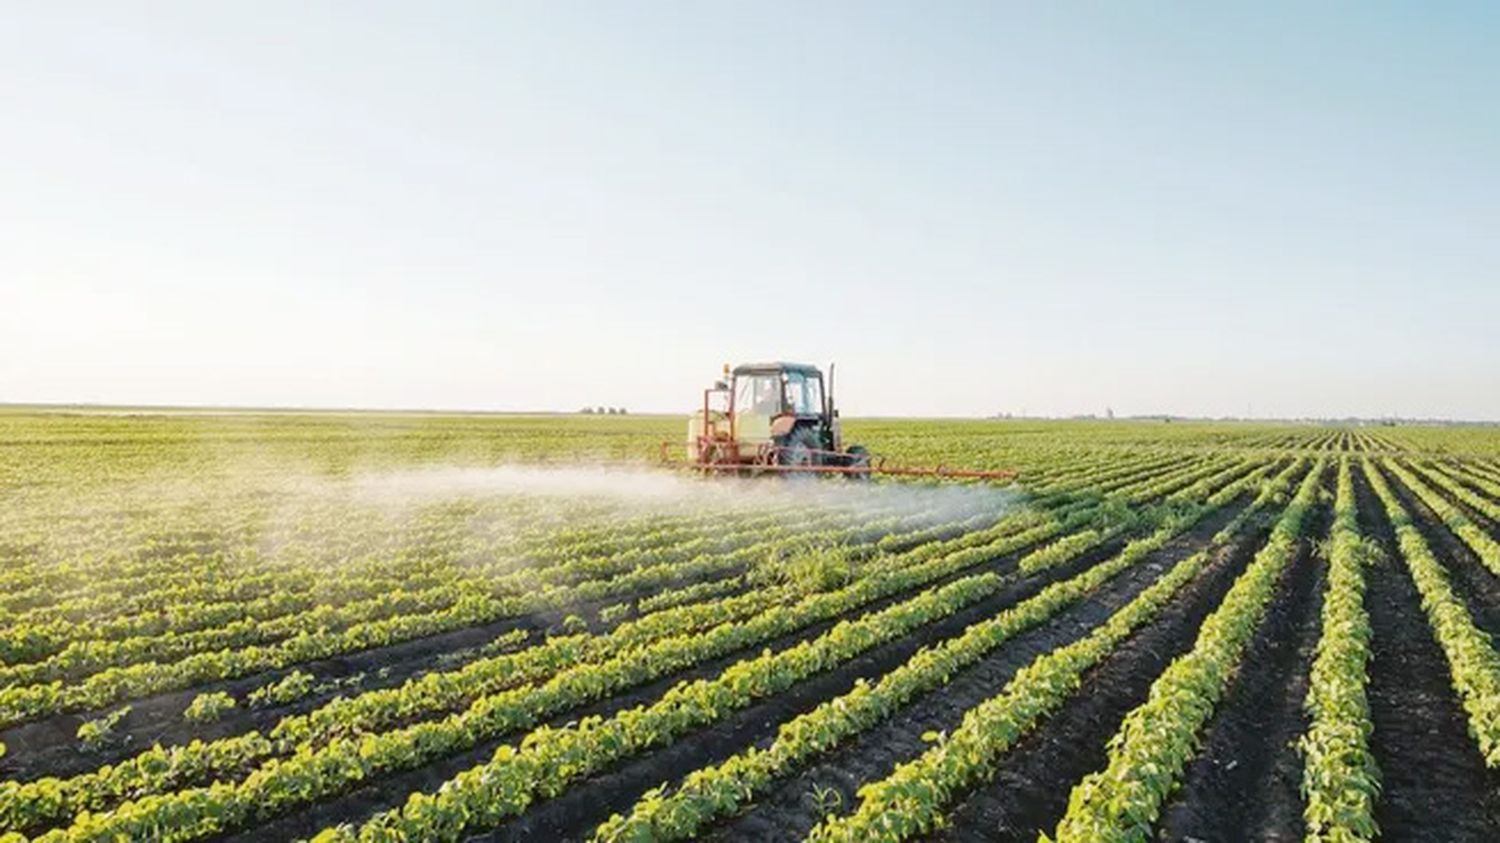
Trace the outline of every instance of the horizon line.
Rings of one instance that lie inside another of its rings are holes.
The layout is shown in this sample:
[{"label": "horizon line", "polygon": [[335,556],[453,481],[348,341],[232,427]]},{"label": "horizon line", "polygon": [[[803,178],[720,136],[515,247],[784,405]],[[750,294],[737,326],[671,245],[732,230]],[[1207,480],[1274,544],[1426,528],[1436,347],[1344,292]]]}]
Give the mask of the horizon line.
[{"label": "horizon line", "polygon": [[[195,404],[116,404],[101,402],[24,402],[0,401],[0,411],[33,410],[56,412],[72,410],[120,411],[144,411],[143,414],[188,411],[209,415],[233,413],[248,414],[316,414],[534,416],[591,416],[653,418],[687,417],[692,412],[664,412],[654,411],[602,413],[567,410],[530,409],[523,410],[443,408],[356,407],[277,405]],[[1146,413],[1108,417],[1095,414],[1043,415],[1007,414],[984,415],[914,415],[876,414],[849,416],[853,419],[1003,421],[1096,421],[1101,422],[1180,421],[1195,422],[1360,425],[1500,426],[1500,420],[1434,417],[1378,416],[1287,416],[1265,417],[1226,416],[1199,416],[1170,413]],[[603,405],[589,405],[589,411]]]}]

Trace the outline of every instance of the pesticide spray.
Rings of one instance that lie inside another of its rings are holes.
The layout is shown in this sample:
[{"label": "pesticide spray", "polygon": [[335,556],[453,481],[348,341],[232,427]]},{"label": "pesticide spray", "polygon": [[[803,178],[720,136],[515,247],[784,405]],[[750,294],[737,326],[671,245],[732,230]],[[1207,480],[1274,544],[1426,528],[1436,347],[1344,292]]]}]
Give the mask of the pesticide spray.
[{"label": "pesticide spray", "polygon": [[904,515],[936,523],[1007,511],[1018,497],[1010,488],[989,485],[889,482],[859,483],[840,479],[703,477],[655,471],[636,467],[550,466],[514,464],[489,467],[440,467],[358,474],[349,483],[355,500],[387,505],[416,504],[451,499],[519,496],[588,501],[630,513],[744,512],[785,508],[818,512],[846,513],[853,520],[878,513]]}]

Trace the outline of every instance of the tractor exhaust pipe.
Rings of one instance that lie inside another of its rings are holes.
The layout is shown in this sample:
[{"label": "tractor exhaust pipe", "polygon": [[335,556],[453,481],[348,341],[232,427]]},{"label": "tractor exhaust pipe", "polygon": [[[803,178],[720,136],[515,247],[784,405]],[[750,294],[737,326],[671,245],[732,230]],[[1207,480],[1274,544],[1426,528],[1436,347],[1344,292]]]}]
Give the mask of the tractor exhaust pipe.
[{"label": "tractor exhaust pipe", "polygon": [[828,369],[828,380],[825,398],[825,417],[832,421],[835,406],[834,401],[834,379],[835,363],[830,362]]}]

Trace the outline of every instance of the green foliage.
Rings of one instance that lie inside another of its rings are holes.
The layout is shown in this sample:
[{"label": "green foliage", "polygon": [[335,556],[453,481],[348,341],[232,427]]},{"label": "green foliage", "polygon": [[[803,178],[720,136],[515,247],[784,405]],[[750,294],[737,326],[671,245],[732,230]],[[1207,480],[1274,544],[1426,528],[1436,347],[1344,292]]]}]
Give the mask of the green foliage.
[{"label": "green foliage", "polygon": [[[872,685],[860,681],[852,691],[784,724],[769,749],[751,748],[720,765],[695,772],[670,796],[659,791],[637,803],[629,817],[615,816],[595,831],[595,841],[660,840],[689,838],[714,819],[734,811],[773,780],[895,713],[918,694],[933,690],[962,668],[971,665],[1025,629],[1035,626],[1086,597],[1111,578],[1160,547],[1190,525],[1176,522],[1128,545],[1112,559],[1066,581],[1058,583],[992,619],[969,627],[961,636],[920,652]],[[954,738],[930,732],[923,739],[940,745],[928,755],[937,759]],[[1160,604],[1181,581],[1180,577],[1145,601]],[[893,807],[884,803],[861,811],[890,816]],[[901,812],[911,817],[910,804],[901,802]],[[950,765],[945,756],[932,764]],[[966,721],[966,728],[982,729]],[[1201,565],[1205,555],[1192,564]]]},{"label": "green foliage", "polygon": [[296,701],[314,692],[318,685],[318,681],[314,675],[300,670],[294,670],[281,679],[258,688],[251,692],[248,697],[250,704],[257,707],[275,705],[285,705]]},{"label": "green foliage", "polygon": [[[80,831],[99,836],[134,836],[170,817],[208,833],[237,826],[254,811],[279,810],[338,793],[373,774],[411,768],[516,728],[529,728],[557,712],[822,621],[838,617],[866,603],[937,580],[1038,539],[1026,532],[1012,534],[1005,524],[945,542],[929,543],[871,566],[863,578],[842,589],[767,608],[747,620],[721,624],[705,633],[672,635],[603,661],[573,664],[543,684],[515,687],[477,698],[458,716],[374,734],[358,734],[350,719],[362,710],[380,717],[392,717],[423,697],[419,687],[442,682],[425,677],[409,689],[367,693],[351,700],[337,700],[307,716],[284,719],[271,734],[285,746],[305,746],[317,735],[329,735],[327,742],[310,751],[270,759],[236,787],[188,788],[127,803],[108,813],[79,818]],[[885,610],[882,636],[891,636],[992,593],[1004,582],[993,574],[968,577]],[[876,641],[842,623],[817,641],[861,651]],[[755,679],[748,687],[735,676],[745,676],[751,662],[741,662],[723,688],[742,695],[763,680]],[[782,654],[772,665],[790,661],[810,670],[821,661],[802,662],[806,649],[800,646]],[[672,731],[658,723],[640,732],[657,741]],[[718,700],[709,711],[732,711],[732,698]],[[772,672],[778,682],[793,681],[799,673]],[[487,810],[500,810],[511,801],[505,799]],[[754,592],[743,599],[764,599],[764,592]]]},{"label": "green foliage", "polygon": [[[1469,730],[1489,768],[1500,768],[1500,660],[1489,636],[1477,627],[1464,602],[1454,593],[1446,571],[1433,555],[1423,536],[1379,469],[1370,462],[1364,466],[1370,484],[1380,499],[1395,530],[1401,555],[1422,597],[1422,605],[1432,630],[1449,664],[1451,680],[1469,720]],[[1399,477],[1402,473],[1387,460],[1383,465]]]},{"label": "green foliage", "polygon": [[[564,494],[369,495],[363,479],[425,467],[482,466],[596,452],[618,459],[654,454],[656,441],[681,438],[680,420],[374,416],[45,416],[0,410],[0,685],[0,728],[242,677],[286,675],[251,694],[254,705],[303,703],[271,725],[101,759],[75,775],[0,781],[0,839],[203,839],[226,835],[490,742],[506,747],[438,789],[356,827],[325,830],[323,839],[457,839],[479,833],[627,758],[658,748],[1036,577],[1025,598],[780,725],[774,739],[654,791],[595,832],[600,839],[688,838],[925,694],[1019,634],[1088,599],[1110,577],[1143,562],[1212,512],[1243,506],[1213,541],[1214,548],[1259,527],[1313,461],[1342,450],[1364,452],[1486,560],[1481,518],[1494,518],[1500,471],[1475,455],[1500,453],[1483,435],[1239,425],[848,420],[846,433],[896,463],[1015,468],[1023,481],[1008,492],[976,489],[985,506],[950,509],[916,495],[879,496],[917,484],[800,484],[792,494],[721,495],[718,487],[650,508]],[[933,829],[956,799],[985,780],[999,756],[1071,697],[1087,670],[1159,611],[1209,560],[1205,552],[1174,565],[1083,639],[1040,656],[887,780],[868,783],[852,806],[834,789],[809,794],[830,839],[861,830],[872,815],[903,829]],[[1379,771],[1322,759],[1359,758],[1361,669],[1368,628],[1355,613],[1368,546],[1336,529],[1326,553],[1331,572],[1305,736],[1309,829],[1332,839],[1360,824]],[[1421,546],[1401,539],[1480,747],[1495,747],[1493,654]],[[497,623],[516,630],[481,644],[319,682],[306,664]],[[606,718],[576,718],[576,710],[720,661],[723,666]],[[1256,595],[1239,595],[1211,645],[1230,664]],[[184,716],[218,718],[234,699],[200,692]],[[90,745],[109,744],[123,709],[87,725]],[[528,637],[539,618],[563,618],[559,635]],[[1284,550],[1301,532],[1279,526],[1267,547]],[[1227,671],[1192,674],[1209,690]],[[845,494],[869,499],[841,509]]]},{"label": "green foliage", "polygon": [[814,546],[805,544],[800,547],[783,549],[768,555],[768,559],[759,566],[752,579],[761,584],[788,586],[801,594],[813,594],[842,587],[853,580],[855,573],[855,561],[851,548],[840,546]]},{"label": "green foliage", "polygon": [[829,816],[841,810],[843,806],[843,795],[837,788],[820,785],[815,785],[808,795],[815,809],[823,816]]},{"label": "green foliage", "polygon": [[1218,609],[1205,620],[1192,650],[1175,660],[1153,684],[1146,702],[1128,714],[1117,735],[1110,742],[1106,769],[1086,776],[1072,791],[1067,812],[1056,829],[1056,841],[1143,841],[1196,746],[1196,734],[1212,713],[1229,682],[1258,623],[1264,615],[1282,571],[1291,562],[1308,515],[1318,499],[1323,465],[1321,461],[1309,472],[1273,528],[1270,538],[1230,589]]},{"label": "green foliage", "polygon": [[1489,514],[1500,512],[1500,505],[1472,493],[1446,475],[1435,471],[1423,471],[1421,477],[1395,460],[1385,459],[1381,464],[1411,490],[1419,500],[1433,511],[1444,524],[1470,548],[1491,573],[1500,576],[1500,544],[1480,527],[1472,522],[1459,507],[1451,503],[1431,485],[1423,481],[1422,476],[1430,480],[1449,494]]},{"label": "green foliage", "polygon": [[234,708],[236,703],[233,697],[225,691],[198,694],[184,712],[185,719],[194,722],[204,723],[218,721],[224,713]]},{"label": "green foliage", "polygon": [[127,705],[107,714],[83,722],[77,730],[76,736],[84,748],[98,751],[114,741],[116,737],[115,728],[131,711],[131,706]]},{"label": "green foliage", "polygon": [[1363,604],[1366,568],[1380,559],[1379,545],[1360,536],[1351,468],[1347,458],[1339,463],[1334,521],[1324,555],[1329,562],[1328,581],[1322,609],[1322,631],[1310,675],[1309,688],[1305,703],[1311,723],[1298,744],[1304,758],[1302,788],[1306,801],[1304,813],[1308,841],[1350,842],[1375,840],[1379,831],[1373,814],[1380,787],[1380,771],[1367,743],[1373,729],[1366,696],[1372,630]]},{"label": "green foliage", "polygon": [[601,624],[607,625],[611,625],[616,623],[630,615],[634,607],[629,601],[611,605],[601,609],[598,613],[598,618]]}]

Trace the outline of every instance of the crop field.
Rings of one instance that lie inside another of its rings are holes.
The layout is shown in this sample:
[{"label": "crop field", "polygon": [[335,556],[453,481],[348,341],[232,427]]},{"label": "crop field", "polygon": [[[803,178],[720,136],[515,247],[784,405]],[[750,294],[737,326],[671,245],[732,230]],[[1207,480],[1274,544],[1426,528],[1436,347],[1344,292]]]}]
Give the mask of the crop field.
[{"label": "crop field", "polygon": [[830,479],[705,479],[652,467],[658,441],[682,439],[681,418],[406,414],[38,412],[0,411],[0,841],[455,841],[884,840],[1500,840],[1500,432],[1495,429],[1131,422],[849,420],[848,435],[894,462],[1016,470],[1014,484]]}]

